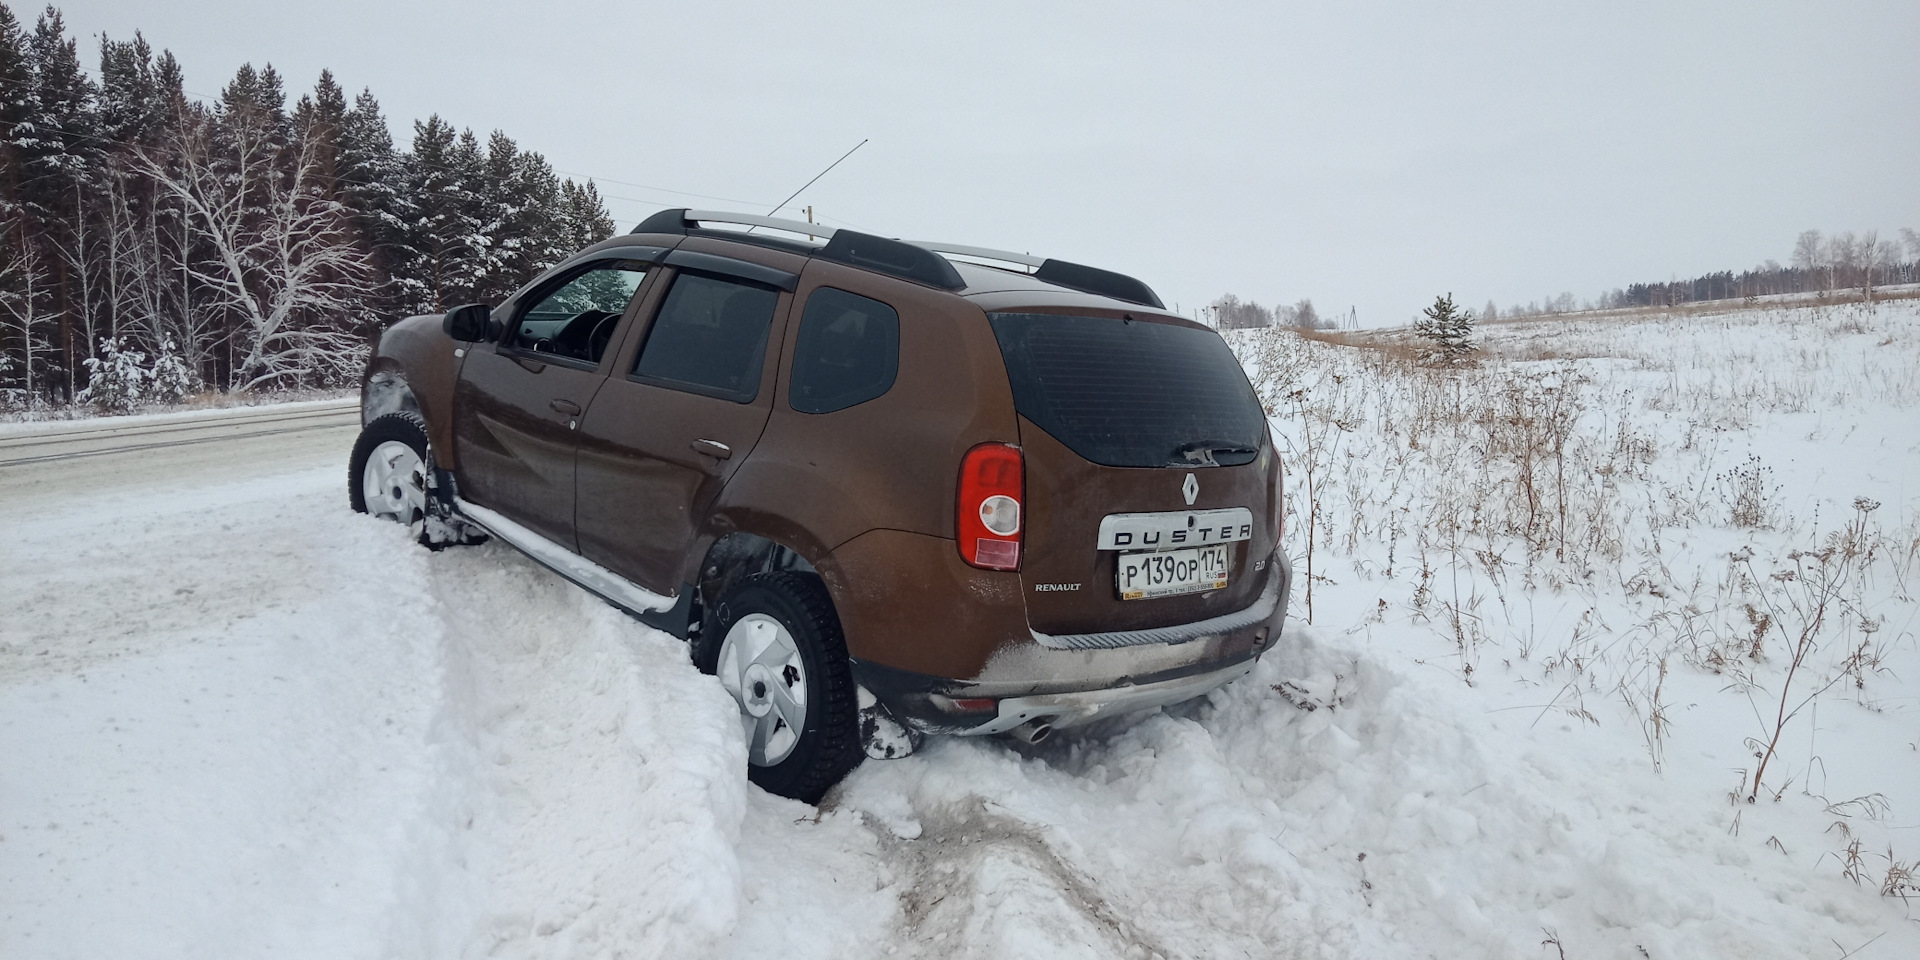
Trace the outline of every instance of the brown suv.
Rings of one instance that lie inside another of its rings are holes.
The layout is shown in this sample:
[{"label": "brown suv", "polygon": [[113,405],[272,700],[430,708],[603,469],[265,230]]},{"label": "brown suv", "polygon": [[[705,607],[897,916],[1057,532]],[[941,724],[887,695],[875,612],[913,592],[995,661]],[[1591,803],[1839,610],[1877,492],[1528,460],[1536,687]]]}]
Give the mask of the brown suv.
[{"label": "brown suv", "polygon": [[1280,634],[1291,578],[1281,538],[1281,470],[1260,404],[1235,358],[1215,331],[1170,313],[1139,280],[1078,264],[948,244],[910,243],[800,222],[670,209],[563,262],[498,306],[476,304],[400,322],[385,332],[365,371],[362,433],[349,466],[352,507],[409,523],[429,547],[495,536],[646,623],[689,640],[694,660],[738,699],[755,783],[812,802],[865,756],[904,756],[924,733],[1045,738],[1053,728],[1198,697],[1243,674]]}]

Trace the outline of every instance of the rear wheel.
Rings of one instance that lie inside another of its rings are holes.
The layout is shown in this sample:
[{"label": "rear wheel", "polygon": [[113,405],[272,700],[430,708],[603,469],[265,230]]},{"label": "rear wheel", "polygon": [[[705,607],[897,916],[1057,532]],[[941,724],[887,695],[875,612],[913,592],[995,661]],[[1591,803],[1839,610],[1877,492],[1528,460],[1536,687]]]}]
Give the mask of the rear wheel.
[{"label": "rear wheel", "polygon": [[733,587],[710,612],[695,643],[694,660],[702,671],[716,675],[738,704],[749,755],[749,779],[770,792],[813,804],[864,758],[857,734],[857,701],[841,628],[829,597],[817,577],[790,571],[749,576]]}]

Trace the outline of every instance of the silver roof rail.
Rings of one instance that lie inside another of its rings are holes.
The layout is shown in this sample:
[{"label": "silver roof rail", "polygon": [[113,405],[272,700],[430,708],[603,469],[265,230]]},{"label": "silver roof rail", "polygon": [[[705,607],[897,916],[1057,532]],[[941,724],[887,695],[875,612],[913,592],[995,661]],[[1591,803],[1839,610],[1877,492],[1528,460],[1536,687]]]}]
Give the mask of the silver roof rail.
[{"label": "silver roof rail", "polygon": [[778,230],[826,239],[831,239],[836,232],[836,228],[814,223],[778,218],[705,210],[690,210],[685,211],[684,218],[689,221],[732,224]]},{"label": "silver roof rail", "polygon": [[939,242],[905,241],[911,244],[938,253],[952,254],[981,259],[997,260],[1037,269],[1045,262],[1045,258],[1034,257],[1030,255],[988,248]]}]

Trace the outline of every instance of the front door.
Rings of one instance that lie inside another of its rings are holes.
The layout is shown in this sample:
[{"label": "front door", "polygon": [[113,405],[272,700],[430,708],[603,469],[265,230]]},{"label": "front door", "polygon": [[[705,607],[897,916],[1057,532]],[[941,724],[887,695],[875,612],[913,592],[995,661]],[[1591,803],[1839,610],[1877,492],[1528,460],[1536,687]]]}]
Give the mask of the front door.
[{"label": "front door", "polygon": [[611,377],[595,397],[579,429],[578,524],[580,551],[587,558],[665,596],[679,593],[683,558],[723,485],[756,444],[768,418],[782,322],[791,297],[777,289],[737,277],[682,270],[673,277],[630,367]]},{"label": "front door", "polygon": [[632,260],[602,260],[583,265],[522,296],[510,307],[509,324],[498,344],[475,344],[462,365],[454,405],[455,440],[459,455],[458,487],[462,498],[494,510],[569,549],[577,550],[574,527],[576,437],[580,419],[606,378],[605,353],[649,265]]}]

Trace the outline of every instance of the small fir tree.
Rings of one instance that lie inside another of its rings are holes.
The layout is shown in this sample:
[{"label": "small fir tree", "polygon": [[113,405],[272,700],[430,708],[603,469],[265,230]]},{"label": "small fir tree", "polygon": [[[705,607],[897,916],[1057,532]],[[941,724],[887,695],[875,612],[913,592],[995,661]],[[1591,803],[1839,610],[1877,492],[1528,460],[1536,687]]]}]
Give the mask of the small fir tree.
[{"label": "small fir tree", "polygon": [[162,341],[151,368],[146,373],[147,384],[146,393],[149,400],[156,403],[173,404],[181,402],[196,386],[196,379],[178,353],[172,338],[167,336]]},{"label": "small fir tree", "polygon": [[94,404],[103,413],[130,413],[142,403],[150,374],[144,365],[146,358],[143,352],[129,349],[119,338],[101,339],[97,356],[82,361],[89,374],[88,386],[77,394],[75,401]]},{"label": "small fir tree", "polygon": [[1424,358],[1431,362],[1454,364],[1466,362],[1477,348],[1472,339],[1473,316],[1471,311],[1459,309],[1448,294],[1436,298],[1433,305],[1422,311],[1424,318],[1415,322],[1415,332],[1430,343]]}]

